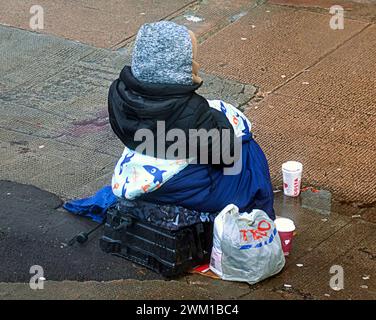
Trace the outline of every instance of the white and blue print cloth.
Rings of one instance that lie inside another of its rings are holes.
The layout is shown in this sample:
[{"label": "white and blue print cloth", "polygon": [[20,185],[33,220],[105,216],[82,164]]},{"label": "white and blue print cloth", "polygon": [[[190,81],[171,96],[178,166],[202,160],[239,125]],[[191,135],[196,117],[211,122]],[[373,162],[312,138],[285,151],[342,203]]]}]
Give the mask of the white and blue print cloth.
[{"label": "white and blue print cloth", "polygon": [[[122,156],[118,161],[115,168],[112,179],[112,190],[115,196],[129,200],[133,200],[145,193],[151,192],[159,188],[164,183],[184,169],[189,164],[189,160],[170,160],[157,158],[142,154],[125,147]],[[232,125],[236,136],[239,137],[251,133],[251,123],[243,113],[232,105],[219,100],[209,100],[209,106],[224,113]]]}]

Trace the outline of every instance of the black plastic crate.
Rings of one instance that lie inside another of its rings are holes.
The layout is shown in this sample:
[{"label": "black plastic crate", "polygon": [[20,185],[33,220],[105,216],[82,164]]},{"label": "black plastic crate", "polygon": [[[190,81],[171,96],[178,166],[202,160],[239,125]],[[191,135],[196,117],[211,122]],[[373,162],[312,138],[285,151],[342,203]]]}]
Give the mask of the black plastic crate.
[{"label": "black plastic crate", "polygon": [[174,231],[165,229],[140,220],[133,216],[129,212],[124,213],[115,208],[111,208],[107,213],[107,219],[104,230],[104,234],[100,241],[100,245],[103,251],[122,257],[142,265],[159,273],[166,277],[174,277],[184,273],[190,269],[198,265],[209,263],[212,245],[213,223],[208,222],[204,223],[200,223]]}]

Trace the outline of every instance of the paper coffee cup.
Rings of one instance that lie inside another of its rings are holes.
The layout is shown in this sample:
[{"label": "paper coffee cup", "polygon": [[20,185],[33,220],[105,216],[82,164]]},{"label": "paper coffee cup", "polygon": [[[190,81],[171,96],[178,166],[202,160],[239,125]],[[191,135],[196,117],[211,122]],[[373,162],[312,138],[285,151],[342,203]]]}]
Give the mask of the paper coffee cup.
[{"label": "paper coffee cup", "polygon": [[291,219],[285,218],[277,218],[274,222],[280,237],[283,251],[285,256],[288,256],[290,253],[292,248],[292,244],[293,236],[295,229],[296,229],[294,223]]},{"label": "paper coffee cup", "polygon": [[284,194],[287,196],[295,197],[299,196],[300,192],[301,185],[301,181],[303,166],[300,162],[294,161],[288,161],[284,163],[283,162],[282,168],[283,180],[283,184]]}]

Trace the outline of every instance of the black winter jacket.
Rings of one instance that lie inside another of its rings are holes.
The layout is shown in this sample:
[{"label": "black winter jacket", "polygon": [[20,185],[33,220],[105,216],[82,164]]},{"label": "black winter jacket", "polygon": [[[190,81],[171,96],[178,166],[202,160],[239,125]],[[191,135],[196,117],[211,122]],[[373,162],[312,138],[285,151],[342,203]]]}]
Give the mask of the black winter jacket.
[{"label": "black winter jacket", "polygon": [[[229,130],[230,136],[229,143],[222,143],[222,133],[219,139],[209,139],[208,145],[201,141],[198,142],[198,159],[200,150],[207,150],[209,164],[212,164],[212,153],[216,150],[233,154],[234,146],[234,132],[231,124],[223,113],[210,107],[206,99],[194,92],[201,86],[201,84],[187,85],[172,85],[145,83],[137,80],[133,75],[129,66],[125,66],[118,79],[114,81],[110,88],[108,98],[109,118],[112,129],[119,138],[128,148],[134,150],[144,141],[135,141],[135,132],[140,129],[149,129],[154,135],[154,147],[152,151],[144,150],[144,154],[161,158],[172,158],[164,153],[159,153],[161,148],[157,145],[157,140],[164,137],[157,137],[157,121],[164,121],[166,133],[171,129],[182,129],[187,138],[185,142],[186,154],[185,158],[189,158],[189,144],[193,142],[189,138],[189,129],[202,129],[206,130],[217,129],[221,134],[224,129]],[[166,151],[175,141],[164,141],[164,147]],[[222,155],[219,165],[232,165],[232,163],[224,163]]]}]

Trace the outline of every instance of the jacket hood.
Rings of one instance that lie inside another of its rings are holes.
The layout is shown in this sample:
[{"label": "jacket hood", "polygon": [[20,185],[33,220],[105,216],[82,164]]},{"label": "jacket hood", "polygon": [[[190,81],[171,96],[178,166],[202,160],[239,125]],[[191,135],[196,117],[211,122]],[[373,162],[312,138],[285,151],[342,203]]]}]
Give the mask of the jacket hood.
[{"label": "jacket hood", "polygon": [[168,99],[175,96],[178,97],[189,95],[194,93],[201,86],[203,82],[198,84],[194,83],[186,85],[176,84],[164,84],[150,83],[138,80],[133,74],[131,66],[125,66],[120,74],[120,80],[124,83],[125,87],[131,89],[135,93],[145,97],[149,97],[152,99],[158,97],[164,97]]}]

